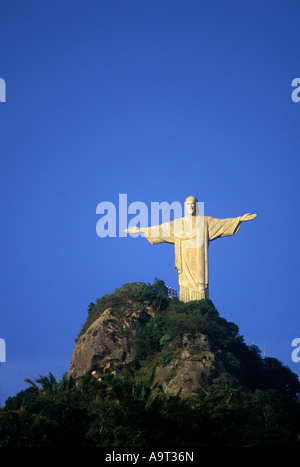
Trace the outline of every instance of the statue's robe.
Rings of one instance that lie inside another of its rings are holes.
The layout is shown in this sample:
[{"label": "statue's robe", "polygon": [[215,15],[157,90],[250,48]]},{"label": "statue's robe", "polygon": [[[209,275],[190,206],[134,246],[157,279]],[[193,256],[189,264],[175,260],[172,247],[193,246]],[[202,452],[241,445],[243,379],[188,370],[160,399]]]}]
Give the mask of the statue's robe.
[{"label": "statue's robe", "polygon": [[240,217],[234,218],[221,219],[205,216],[192,216],[192,224],[187,224],[186,218],[176,219],[172,221],[164,223],[158,226],[149,227],[143,232],[148,241],[152,244],[166,243],[170,243],[174,244],[175,252],[175,267],[178,273],[178,280],[180,288],[180,300],[184,302],[208,298],[209,292],[208,255],[208,247],[210,242],[218,238],[235,235],[240,228],[241,223]]}]

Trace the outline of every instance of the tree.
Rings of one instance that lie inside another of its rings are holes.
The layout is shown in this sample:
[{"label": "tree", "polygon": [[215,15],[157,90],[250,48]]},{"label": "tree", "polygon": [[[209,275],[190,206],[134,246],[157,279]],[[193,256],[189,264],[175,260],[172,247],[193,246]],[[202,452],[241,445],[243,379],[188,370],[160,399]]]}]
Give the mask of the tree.
[{"label": "tree", "polygon": [[58,391],[59,386],[58,382],[54,376],[50,371],[48,375],[49,376],[41,376],[33,381],[32,379],[26,378],[25,381],[26,382],[36,389],[41,393],[52,396]]}]

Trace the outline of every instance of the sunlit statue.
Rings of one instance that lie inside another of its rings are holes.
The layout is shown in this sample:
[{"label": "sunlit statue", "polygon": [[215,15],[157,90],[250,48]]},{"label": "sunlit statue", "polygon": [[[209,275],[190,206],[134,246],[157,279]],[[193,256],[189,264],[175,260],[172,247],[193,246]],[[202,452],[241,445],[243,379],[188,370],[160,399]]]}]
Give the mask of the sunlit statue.
[{"label": "sunlit statue", "polygon": [[194,300],[198,300],[209,297],[208,253],[208,247],[210,242],[218,238],[235,235],[240,228],[242,222],[254,219],[258,215],[254,214],[246,214],[242,216],[234,218],[219,219],[199,214],[199,204],[195,196],[189,196],[185,201],[185,214],[183,218],[178,219],[155,226],[145,228],[134,227],[124,231],[131,234],[142,233],[151,244],[168,243],[174,244],[175,250],[175,267],[178,273],[178,281],[180,289],[180,301],[187,302]]}]

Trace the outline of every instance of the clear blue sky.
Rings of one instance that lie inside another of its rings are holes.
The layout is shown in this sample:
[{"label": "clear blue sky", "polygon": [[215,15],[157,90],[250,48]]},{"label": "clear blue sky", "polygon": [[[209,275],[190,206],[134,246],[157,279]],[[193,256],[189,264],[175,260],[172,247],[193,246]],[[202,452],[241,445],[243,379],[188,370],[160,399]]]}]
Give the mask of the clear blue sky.
[{"label": "clear blue sky", "polygon": [[7,103],[0,103],[1,205],[1,298],[0,337],[6,340],[8,362],[0,364],[1,401],[27,387],[24,378],[34,378],[52,371],[58,379],[68,370],[75,339],[86,319],[89,303],[129,281],[151,282],[156,277],[177,288],[173,246],[167,244],[154,246],[141,238],[99,238],[96,234],[96,206],[102,201],[118,202],[119,193],[127,193],[129,202],[182,201],[191,193],[205,203],[205,214],[216,217],[234,217],[250,212],[259,214],[255,220],[244,224],[236,236],[215,241],[210,245],[210,295],[221,316],[236,323],[248,344],[255,344],[300,374],[300,365],[291,361],[291,341],[300,335],[299,302],[299,208],[300,104],[291,100],[291,81],[300,75],[300,3],[296,0],[281,1],[185,0],[59,0],[2,0],[0,4],[0,77],[6,80]]}]

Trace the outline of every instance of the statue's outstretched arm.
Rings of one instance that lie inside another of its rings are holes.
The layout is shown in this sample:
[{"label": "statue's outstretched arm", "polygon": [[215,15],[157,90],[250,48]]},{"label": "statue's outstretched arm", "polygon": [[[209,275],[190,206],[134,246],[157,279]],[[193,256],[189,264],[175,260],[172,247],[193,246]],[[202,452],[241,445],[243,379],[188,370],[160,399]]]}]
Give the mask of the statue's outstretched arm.
[{"label": "statue's outstretched arm", "polygon": [[145,237],[151,244],[164,243],[174,243],[174,235],[172,225],[172,221],[167,223],[150,227],[137,227],[137,226],[126,229],[125,232],[131,234],[137,234],[142,233]]}]

